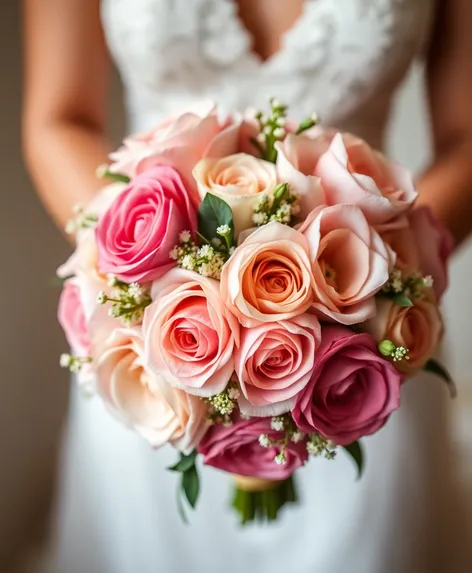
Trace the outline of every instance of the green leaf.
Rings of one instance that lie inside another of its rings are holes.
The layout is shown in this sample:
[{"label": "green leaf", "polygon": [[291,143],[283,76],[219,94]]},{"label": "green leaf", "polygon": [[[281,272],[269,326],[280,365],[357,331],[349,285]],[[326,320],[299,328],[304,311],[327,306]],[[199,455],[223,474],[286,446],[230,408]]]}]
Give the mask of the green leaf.
[{"label": "green leaf", "polygon": [[393,296],[393,299],[395,303],[399,306],[404,307],[412,307],[413,303],[409,297],[408,297],[403,293],[398,293]]},{"label": "green leaf", "polygon": [[175,465],[168,468],[167,469],[171,471],[180,472],[185,472],[189,470],[195,466],[195,462],[197,455],[197,451],[195,450],[190,453],[191,454],[186,455],[184,454],[180,454],[180,459]]},{"label": "green leaf", "polygon": [[104,179],[108,179],[115,182],[129,183],[131,178],[124,174],[111,172],[108,168],[104,168],[102,172],[100,173],[100,177]]},{"label": "green leaf", "polygon": [[198,214],[198,232],[208,240],[215,238],[221,238],[217,232],[217,228],[223,225],[227,225],[230,229],[230,244],[234,246],[235,242],[234,225],[232,210],[226,202],[208,192],[204,198],[200,206]]},{"label": "green leaf", "polygon": [[364,465],[364,458],[363,449],[360,442],[356,441],[346,446],[342,446],[345,451],[349,454],[355,463],[357,467],[358,471],[358,479],[362,476]]},{"label": "green leaf", "polygon": [[445,367],[438,362],[434,359],[429,359],[422,369],[433,374],[443,379],[446,383],[449,389],[452,398],[457,397],[457,389],[453,380],[450,374]]},{"label": "green leaf", "polygon": [[183,503],[181,486],[177,487],[176,495],[177,493],[176,498],[177,510],[183,522],[187,525],[189,522],[185,512],[184,504]]},{"label": "green leaf", "polygon": [[182,488],[189,503],[192,508],[195,508],[198,499],[199,491],[199,478],[197,469],[194,465],[189,469],[182,474]]}]

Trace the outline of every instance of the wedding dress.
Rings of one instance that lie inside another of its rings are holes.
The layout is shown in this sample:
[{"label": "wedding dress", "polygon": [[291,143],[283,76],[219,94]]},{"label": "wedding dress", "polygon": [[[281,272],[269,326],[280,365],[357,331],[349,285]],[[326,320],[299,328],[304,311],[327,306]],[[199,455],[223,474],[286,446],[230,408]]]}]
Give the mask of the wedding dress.
[{"label": "wedding dress", "polygon": [[[139,437],[112,420],[98,399],[85,400],[73,392],[68,434],[64,444],[62,477],[51,562],[45,568],[46,573],[225,573],[285,571],[295,573],[458,573],[460,519],[453,501],[456,485],[447,426],[447,393],[439,382],[425,376],[408,382],[403,390],[403,405],[380,433],[366,440],[366,475],[358,482],[352,462],[340,452],[336,461],[314,460],[297,475],[302,504],[286,509],[276,525],[239,528],[234,514],[228,508],[231,482],[228,476],[208,468],[202,469],[202,494],[189,526],[181,522],[175,507],[176,475],[164,469],[175,461],[175,452],[166,448],[155,452]],[[289,104],[294,115],[302,118],[316,111],[325,123],[356,133],[382,149],[393,94],[412,63],[427,46],[434,10],[434,0],[307,0],[298,21],[284,36],[280,50],[265,62],[251,50],[251,39],[237,13],[237,3],[231,0],[103,0],[102,13],[105,35],[124,80],[131,132],[149,129],[165,115],[200,99],[213,98],[228,109],[263,108],[270,94]]]}]

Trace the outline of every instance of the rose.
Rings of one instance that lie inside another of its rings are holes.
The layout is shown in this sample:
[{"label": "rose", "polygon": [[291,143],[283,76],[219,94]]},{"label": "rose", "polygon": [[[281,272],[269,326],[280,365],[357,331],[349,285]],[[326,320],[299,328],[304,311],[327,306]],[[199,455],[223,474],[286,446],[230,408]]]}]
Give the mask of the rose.
[{"label": "rose", "polygon": [[154,130],[127,138],[122,147],[110,155],[112,162],[109,169],[113,172],[120,173],[133,177],[140,173],[157,164],[169,164],[179,170],[187,178],[187,184],[191,182],[191,168],[205,153],[206,149],[220,132],[229,125],[227,121],[219,121],[218,112],[213,102],[207,102],[162,121]]},{"label": "rose", "polygon": [[322,342],[315,361],[315,367],[311,380],[299,394],[292,412],[293,419],[301,430],[308,433],[316,432],[339,445],[347,445],[365,436],[377,432],[386,422],[391,413],[399,407],[400,391],[402,376],[393,365],[380,356],[374,339],[368,334],[356,334],[344,327],[336,326],[326,326],[322,332]]},{"label": "rose", "polygon": [[374,150],[364,141],[350,134],[342,134],[338,133],[334,137],[328,149],[319,159],[316,165],[315,173],[320,179],[326,194],[327,201],[329,205],[345,203],[358,205],[362,210],[371,224],[377,227],[395,224],[392,220],[406,212],[412,205],[418,196],[410,173],[400,165],[389,161],[386,157],[379,152]]},{"label": "rose", "polygon": [[83,303],[79,280],[75,278],[71,278],[65,282],[60,296],[58,308],[58,319],[61,326],[64,331],[67,341],[73,353],[78,356],[86,357],[90,355],[91,351],[91,344],[90,335]]},{"label": "rose", "polygon": [[99,221],[96,232],[100,272],[114,274],[125,282],[150,281],[160,276],[175,265],[169,254],[174,245],[178,242],[179,233],[185,229],[194,234],[197,224],[195,210],[191,204],[189,195],[179,174],[169,166],[158,165],[136,177],[114,201]]},{"label": "rose", "polygon": [[146,363],[151,371],[163,377],[169,384],[200,396],[211,396],[220,392],[226,387],[234,371],[234,363],[233,354],[235,346],[239,343],[239,326],[237,321],[225,307],[220,295],[218,282],[189,271],[174,269],[153,284],[152,293],[153,303],[145,309],[143,324],[146,350]]},{"label": "rose", "polygon": [[419,259],[418,248],[414,234],[408,224],[408,220],[405,218],[405,224],[398,228],[389,230],[381,235],[382,239],[394,252],[396,256],[395,267],[406,273],[416,273],[419,269]]},{"label": "rose", "polygon": [[159,447],[169,442],[175,447],[185,453],[189,453],[196,447],[207,428],[206,420],[207,406],[199,399],[169,386],[159,377],[151,374],[144,366],[144,352],[142,334],[138,328],[118,328],[110,335],[103,353],[99,358],[97,364],[97,391],[107,406],[118,419],[138,432],[154,447]]},{"label": "rose", "polygon": [[320,343],[321,333],[319,322],[315,316],[305,314],[295,317],[288,321],[265,323],[250,329],[241,329],[241,343],[235,354],[235,368],[243,394],[240,398],[241,413],[255,416],[279,415],[290,410],[293,405],[296,395],[306,384],[310,378],[313,369],[316,352]]},{"label": "rose", "polygon": [[280,465],[274,462],[275,456],[279,454],[279,448],[274,446],[263,448],[258,441],[261,434],[265,434],[272,440],[280,440],[284,438],[284,433],[272,430],[270,424],[270,418],[251,418],[247,420],[236,419],[231,426],[227,427],[221,424],[212,425],[200,443],[198,450],[204,457],[204,463],[230,473],[272,480],[282,480],[288,477],[306,462],[308,457],[305,442],[294,443],[289,441],[285,450],[286,463]]},{"label": "rose", "polygon": [[316,163],[321,155],[327,148],[326,137],[322,136],[312,139],[302,135],[289,134],[284,141],[275,144],[278,152],[276,166],[279,180],[288,183],[291,190],[299,196],[300,214],[301,219],[306,218],[311,211],[320,205],[326,204],[326,197],[320,179],[315,174]]},{"label": "rose", "polygon": [[417,196],[411,176],[403,167],[390,161],[382,154],[374,150],[364,141],[348,133],[338,133],[332,130],[324,130],[314,137],[308,137],[290,135],[278,147],[278,174],[281,179],[290,183],[294,189],[314,207],[322,203],[323,195],[319,188],[319,179],[324,192],[324,202],[329,205],[344,204],[356,204],[362,209],[368,221],[375,226],[384,228],[398,225],[395,219],[410,208]]},{"label": "rose", "polygon": [[308,241],[314,279],[314,291],[315,299],[313,306],[316,313],[324,318],[344,324],[354,324],[364,321],[375,313],[375,302],[373,297],[387,281],[395,261],[394,253],[385,245],[376,231],[370,226],[361,210],[354,205],[337,205],[330,207],[321,207],[314,210],[300,229]]},{"label": "rose", "polygon": [[437,306],[432,298],[416,299],[412,307],[401,307],[388,298],[379,298],[377,302],[377,314],[364,325],[364,329],[373,335],[376,341],[389,340],[397,346],[401,346],[408,350],[409,360],[402,360],[395,363],[398,369],[410,373],[422,368],[429,358],[433,357],[442,336],[443,330],[441,317]]},{"label": "rose", "polygon": [[259,323],[286,320],[303,313],[310,307],[313,301],[313,277],[311,272],[307,241],[303,235],[294,229],[276,222],[272,222],[260,228],[253,233],[238,247],[222,269],[220,286],[222,297],[227,307],[238,319],[244,327],[253,327]]},{"label": "rose", "polygon": [[451,234],[433,215],[428,207],[424,206],[413,209],[409,214],[409,222],[414,244],[418,253],[418,262],[419,270],[425,275],[430,275],[433,279],[433,289],[438,300],[440,300],[447,287],[448,282],[447,263],[449,257],[453,250],[454,242]]},{"label": "rose", "polygon": [[238,153],[220,159],[216,158],[205,158],[198,162],[193,171],[193,176],[197,182],[199,193],[202,199],[209,192],[223,200],[230,206],[232,210],[236,233],[254,226],[252,219],[254,209],[260,200],[261,194],[271,195],[277,183],[276,167],[271,163],[244,153]]}]

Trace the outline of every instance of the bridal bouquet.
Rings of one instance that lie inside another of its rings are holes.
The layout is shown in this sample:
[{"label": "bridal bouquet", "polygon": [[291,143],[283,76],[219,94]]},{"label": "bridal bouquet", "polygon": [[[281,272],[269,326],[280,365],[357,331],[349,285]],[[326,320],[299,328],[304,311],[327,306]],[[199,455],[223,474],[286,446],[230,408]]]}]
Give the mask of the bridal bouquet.
[{"label": "bridal bouquet", "polygon": [[288,119],[286,106],[272,98],[269,113],[222,117],[213,106],[192,110],[164,121],[152,131],[127,139],[98,175],[111,181],[87,208],[78,208],[67,229],[76,236],[76,251],[57,273],[64,279],[58,315],[72,352],[61,356],[61,364],[77,374],[78,383],[102,399],[111,413],[157,448],[170,443],[180,456],[172,470],[181,474],[181,491],[191,507],[196,505],[199,489],[198,466],[200,462],[234,475],[234,503],[243,523],[256,519],[275,519],[281,506],[297,499],[293,474],[313,456],[334,459],[338,451],[348,453],[362,471],[362,451],[359,440],[380,430],[400,404],[400,390],[405,378],[424,368],[450,381],[447,372],[432,358],[444,331],[438,305],[446,286],[446,262],[451,241],[426,208],[414,208],[417,193],[409,173],[353,135],[319,127],[315,115],[297,124]]}]

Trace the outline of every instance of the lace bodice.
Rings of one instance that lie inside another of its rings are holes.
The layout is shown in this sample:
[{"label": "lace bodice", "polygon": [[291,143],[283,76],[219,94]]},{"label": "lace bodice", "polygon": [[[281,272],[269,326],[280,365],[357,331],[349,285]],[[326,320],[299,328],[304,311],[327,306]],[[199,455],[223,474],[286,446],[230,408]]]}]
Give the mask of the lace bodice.
[{"label": "lace bodice", "polygon": [[243,109],[249,106],[265,106],[267,95],[274,95],[292,106],[293,115],[305,116],[314,111],[321,115],[323,122],[354,132],[381,146],[384,127],[387,121],[392,95],[415,57],[420,54],[427,40],[434,0],[305,0],[304,10],[295,24],[283,37],[280,50],[266,61],[262,61],[251,49],[251,38],[239,17],[235,0],[102,0],[102,14],[107,41],[124,80],[132,128],[136,130],[147,129],[164,115],[200,99],[212,98],[228,109]]}]

